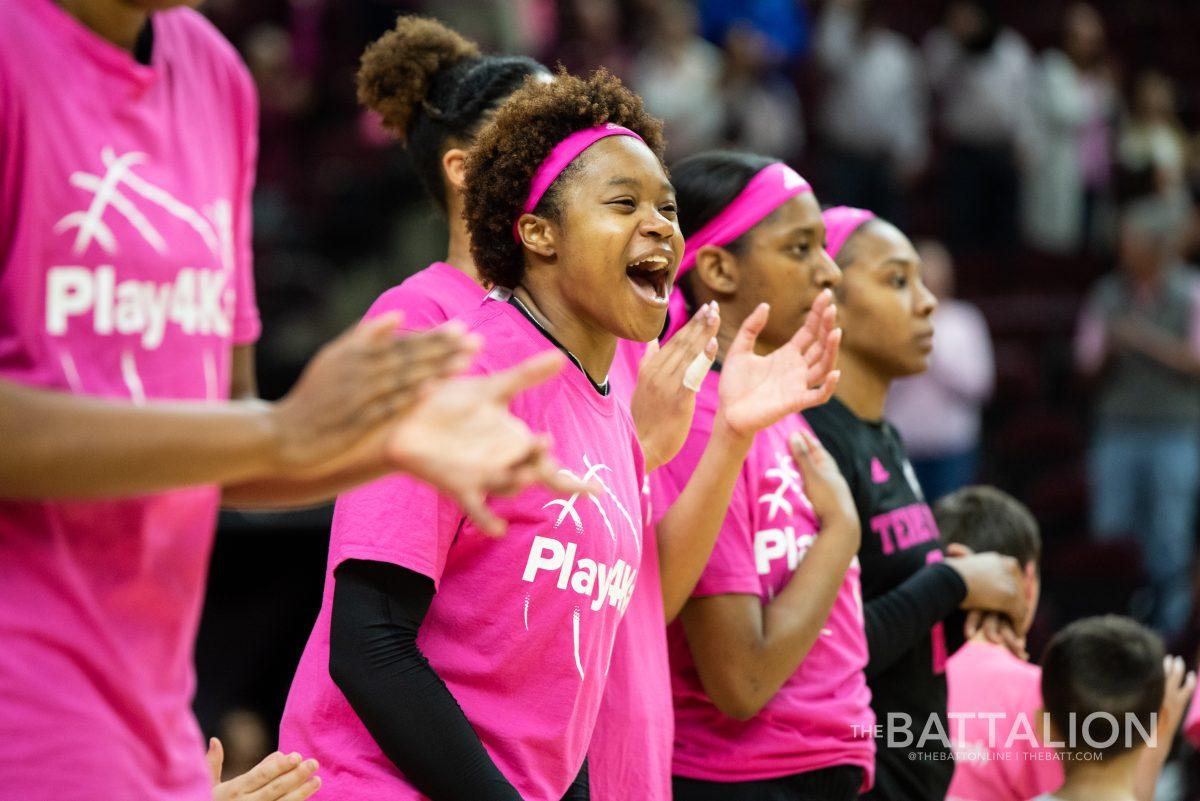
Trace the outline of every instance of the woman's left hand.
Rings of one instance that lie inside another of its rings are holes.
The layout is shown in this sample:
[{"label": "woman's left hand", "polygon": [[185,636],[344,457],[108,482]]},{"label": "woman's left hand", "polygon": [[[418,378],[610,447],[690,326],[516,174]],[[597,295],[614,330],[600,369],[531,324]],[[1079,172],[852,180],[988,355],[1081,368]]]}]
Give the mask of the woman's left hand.
[{"label": "woman's left hand", "polygon": [[721,408],[719,413],[732,431],[739,436],[749,437],[787,416],[826,403],[833,395],[841,373],[834,369],[842,331],[836,325],[836,311],[831,291],[823,290],[814,302],[805,323],[789,342],[766,356],[755,354],[754,345],[768,318],[768,304],[762,304],[744,321],[723,362],[719,387]]},{"label": "woman's left hand", "polygon": [[702,356],[710,368],[717,351],[715,336],[720,322],[719,310],[715,301],[703,305],[686,325],[660,347],[657,341],[650,342],[638,368],[637,384],[630,402],[631,411],[645,459],[647,472],[670,461],[682,447],[690,430],[698,386],[688,386],[685,382],[693,364]]}]

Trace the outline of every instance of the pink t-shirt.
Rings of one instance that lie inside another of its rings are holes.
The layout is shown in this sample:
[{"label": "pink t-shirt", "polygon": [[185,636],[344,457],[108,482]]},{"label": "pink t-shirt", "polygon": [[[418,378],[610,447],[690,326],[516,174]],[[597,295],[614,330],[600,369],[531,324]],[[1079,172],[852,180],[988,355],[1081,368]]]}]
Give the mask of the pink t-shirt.
[{"label": "pink t-shirt", "polygon": [[[404,801],[422,798],[381,751],[328,675],[329,635],[334,584],[332,572],[344,559],[390,562],[431,577],[438,589],[420,632],[418,645],[459,703],[498,767],[527,801],[559,801],[581,767],[596,718],[618,624],[629,605],[641,562],[644,513],[642,458],[626,408],[615,397],[599,395],[581,371],[569,364],[558,377],[517,397],[511,411],[535,430],[552,433],[554,454],[567,470],[603,484],[605,491],[597,497],[556,497],[540,487],[491,505],[510,525],[506,536],[497,540],[479,533],[450,500],[432,495],[411,478],[389,477],[339,497],[335,513],[323,605],[295,676],[281,725],[281,745],[320,760],[324,790],[335,798],[386,798]],[[487,343],[474,370],[485,373],[501,370],[552,346],[510,303],[491,301],[460,318]]]},{"label": "pink t-shirt", "polygon": [[[607,684],[588,755],[591,801],[624,801],[635,794],[639,801],[671,801],[671,761],[674,725],[657,541],[653,527],[648,525],[637,586],[615,641]],[[645,351],[645,343],[620,340],[609,377],[615,396],[628,405],[636,383],[637,365]],[[666,510],[657,508],[651,516],[655,521]]]},{"label": "pink t-shirt", "polygon": [[[848,569],[825,626],[803,662],[759,714],[749,721],[739,721],[720,712],[703,690],[681,625],[675,621],[668,630],[676,724],[673,774],[689,778],[723,782],[750,781],[782,777],[837,766],[860,766],[865,770],[864,789],[872,783],[874,762],[873,716],[864,671],[868,656],[864,629],[858,559]],[[732,495],[731,503],[713,552],[693,595],[750,594],[766,604],[787,585],[821,528],[803,491],[803,480],[791,456],[788,437],[808,424],[798,415],[791,415],[757,434]],[[682,452],[671,462],[650,475],[654,508],[667,508],[681,492],[700,459],[711,432],[718,401],[719,372],[708,374],[698,395],[693,426]]]},{"label": "pink t-shirt", "polygon": [[[256,339],[259,329],[251,271],[250,206],[257,142],[257,97],[248,73],[234,50],[202,16],[187,8],[154,13],[152,63],[146,66],[85,28],[51,0],[6,0],[0,8],[0,378],[31,386],[140,404],[171,398],[222,404],[228,397],[232,347]],[[69,503],[0,501],[0,799],[85,801],[210,799],[202,736],[190,708],[195,683],[192,658],[219,498],[218,487],[206,486],[117,501]]]},{"label": "pink t-shirt", "polygon": [[426,268],[414,274],[398,285],[384,292],[372,305],[364,317],[369,318],[393,311],[404,312],[403,329],[411,331],[426,330],[474,309],[482,303],[487,294],[486,290],[461,271],[444,262],[434,262]]},{"label": "pink t-shirt", "polygon": [[949,735],[955,751],[955,771],[947,797],[959,801],[1023,801],[1058,789],[1065,781],[1062,767],[1052,749],[1029,742],[1036,735],[1038,722],[1036,715],[1042,704],[1040,687],[1041,671],[1038,666],[1018,659],[1004,648],[993,644],[969,641],[948,659],[946,673],[948,688]]}]

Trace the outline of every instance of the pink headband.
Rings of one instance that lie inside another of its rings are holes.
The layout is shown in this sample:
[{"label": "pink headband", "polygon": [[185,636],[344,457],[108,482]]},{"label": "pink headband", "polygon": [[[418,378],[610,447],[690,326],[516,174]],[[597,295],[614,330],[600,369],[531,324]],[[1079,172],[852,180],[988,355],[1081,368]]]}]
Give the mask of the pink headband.
[{"label": "pink headband", "polygon": [[[604,138],[612,136],[631,136],[644,143],[643,138],[630,129],[610,123],[606,123],[574,132],[557,144],[539,166],[533,176],[528,197],[520,214],[530,213],[535,209],[547,190],[572,161],[593,144]],[[515,241],[521,242],[516,220],[514,221],[513,230]]]},{"label": "pink headband", "polygon": [[868,210],[846,206],[837,206],[825,210],[822,215],[826,230],[826,251],[831,258],[836,257],[848,238],[864,223],[877,217],[874,213]]},{"label": "pink headband", "polygon": [[776,162],[760,170],[730,203],[709,222],[687,239],[684,256],[677,271],[675,286],[668,302],[668,327],[663,336],[664,341],[674,335],[689,319],[687,305],[678,278],[694,267],[697,250],[706,245],[725,246],[752,228],[785,202],[796,195],[812,191],[808,182],[791,168],[782,162]]},{"label": "pink headband", "polygon": [[711,220],[686,240],[685,253],[677,272],[677,279],[694,267],[697,250],[706,245],[725,246],[752,228],[785,202],[796,195],[812,191],[809,183],[794,170],[782,162],[776,162],[759,171],[736,197]]}]

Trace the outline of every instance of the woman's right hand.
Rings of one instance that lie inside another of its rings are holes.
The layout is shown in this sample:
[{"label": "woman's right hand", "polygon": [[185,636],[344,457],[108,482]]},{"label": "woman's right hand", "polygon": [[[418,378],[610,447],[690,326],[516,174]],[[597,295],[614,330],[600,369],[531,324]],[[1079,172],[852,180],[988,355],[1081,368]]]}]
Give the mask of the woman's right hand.
[{"label": "woman's right hand", "polygon": [[446,381],[421,401],[389,431],[385,445],[386,459],[396,468],[424,480],[454,499],[486,534],[501,535],[506,525],[486,507],[487,495],[512,495],[536,483],[560,494],[591,493],[591,487],[563,469],[551,455],[549,436],[535,433],[509,412],[509,404],[518,393],[549,380],[561,370],[566,359],[556,350],[547,350],[502,372]]},{"label": "woman's right hand", "polygon": [[397,334],[400,314],[388,314],[363,322],[322,348],[312,359],[291,391],[271,407],[270,418],[276,435],[278,472],[287,477],[315,477],[353,466],[378,448],[363,448],[365,442],[404,415],[441,380],[464,371],[480,345],[478,339],[470,335],[455,321],[425,332]]},{"label": "woman's right hand", "polygon": [[792,435],[790,442],[793,458],[799,468],[804,484],[804,494],[824,528],[836,523],[856,538],[861,538],[859,517],[851,492],[834,459],[811,432],[803,429]]},{"label": "woman's right hand", "polygon": [[975,554],[966,548],[952,544],[947,549],[948,557],[944,561],[960,575],[967,587],[967,595],[961,605],[962,609],[992,611],[1004,614],[1012,621],[1025,621],[1027,614],[1027,599],[1023,587],[1022,571],[1016,559],[993,552]]}]

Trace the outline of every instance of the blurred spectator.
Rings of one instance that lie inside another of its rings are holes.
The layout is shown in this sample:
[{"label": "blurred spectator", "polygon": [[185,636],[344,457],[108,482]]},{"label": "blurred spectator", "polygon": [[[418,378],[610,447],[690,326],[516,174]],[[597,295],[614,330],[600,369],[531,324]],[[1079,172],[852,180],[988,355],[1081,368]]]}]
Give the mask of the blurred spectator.
[{"label": "blurred spectator", "polygon": [[933,350],[926,373],[896,381],[889,396],[886,416],[898,428],[912,458],[912,464],[928,500],[932,502],[976,480],[980,458],[982,408],[991,396],[995,376],[993,348],[985,318],[975,305],[954,298],[954,267],[949,251],[938,241],[925,241],[918,244],[922,280],[939,300],[933,316],[934,330]]},{"label": "blurred spectator", "polygon": [[925,168],[929,146],[926,114],[928,101],[923,67],[915,47],[905,38],[881,25],[879,0],[829,0],[818,22],[816,40],[817,60],[828,75],[820,110],[820,123],[827,142],[828,194],[837,203],[871,209],[881,216],[900,223],[902,192]]},{"label": "blurred spectator", "polygon": [[1017,238],[1016,214],[1018,187],[1018,148],[1026,129],[1032,64],[1030,51],[1022,36],[999,23],[995,0],[956,0],[948,7],[944,23],[929,33],[924,42],[929,77],[938,103],[940,128],[949,143],[942,164],[945,180],[946,221],[950,244],[956,253],[1010,254]]},{"label": "blurred spectator", "polygon": [[247,709],[235,708],[226,713],[220,720],[219,738],[224,746],[224,757],[223,776],[229,778],[242,775],[253,768],[274,749],[276,738],[274,732],[269,732],[266,724],[260,715]]},{"label": "blurred spectator", "polygon": [[643,49],[634,63],[631,81],[633,87],[644,99],[649,110],[664,121],[667,134],[667,161],[671,162],[684,156],[719,146],[725,123],[723,104],[712,101],[718,97],[724,68],[722,51],[698,35],[698,18],[694,7],[684,0],[666,0],[654,12],[657,25],[654,45]]},{"label": "blurred spectator", "polygon": [[1094,436],[1089,461],[1093,534],[1101,540],[1136,535],[1141,541],[1146,572],[1151,582],[1148,620],[1168,636],[1178,634],[1188,619],[1196,500],[1200,471],[1200,287],[1196,273],[1178,262],[1178,217],[1167,201],[1158,198],[1139,201],[1122,214],[1119,241],[1119,271],[1103,277],[1089,292],[1077,329],[1076,360],[1081,373],[1097,380],[1094,410]]},{"label": "blurred spectator", "polygon": [[1106,60],[1103,22],[1097,10],[1087,3],[1075,3],[1067,9],[1064,21],[1063,50],[1049,49],[1040,59],[1033,82],[1031,123],[1024,162],[1023,227],[1027,243],[1049,253],[1069,254],[1078,252],[1095,232],[1096,215],[1109,187],[1112,155],[1112,129],[1116,108],[1116,89]]},{"label": "blurred spectator", "polygon": [[725,45],[730,31],[736,28],[749,28],[763,35],[764,56],[774,64],[786,64],[795,62],[807,54],[809,44],[808,22],[803,3],[792,0],[699,0],[702,33],[709,41]]},{"label": "blurred spectator", "polygon": [[1179,218],[1186,216],[1190,207],[1186,184],[1186,140],[1183,128],[1177,116],[1174,86],[1168,77],[1156,71],[1148,71],[1141,74],[1136,81],[1128,112],[1122,124],[1117,150],[1120,194],[1125,201],[1151,196],[1161,199],[1166,207]]},{"label": "blurred spectator", "polygon": [[620,4],[615,0],[562,0],[560,6],[563,38],[558,51],[558,60],[573,74],[585,75],[602,66],[623,79],[629,77],[633,56],[633,43],[625,35]]},{"label": "blurred spectator", "polygon": [[765,34],[749,25],[737,25],[729,30],[725,38],[726,71],[723,78],[721,98],[726,112],[725,144],[730,147],[775,156],[784,160],[794,160],[802,152],[805,139],[804,125],[799,98],[791,81],[775,70]]}]

